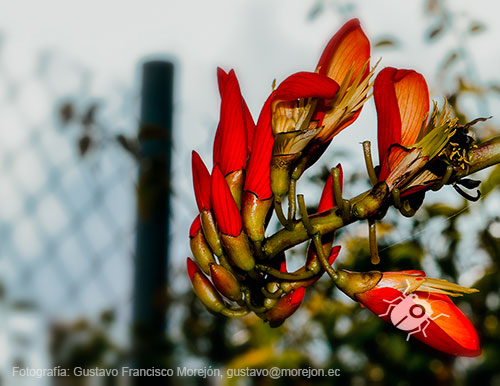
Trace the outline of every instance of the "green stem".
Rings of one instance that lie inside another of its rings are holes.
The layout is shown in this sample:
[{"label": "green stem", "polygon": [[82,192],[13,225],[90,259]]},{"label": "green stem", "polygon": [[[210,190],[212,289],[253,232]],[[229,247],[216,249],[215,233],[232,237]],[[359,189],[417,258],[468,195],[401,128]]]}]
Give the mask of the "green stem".
[{"label": "green stem", "polygon": [[349,219],[350,213],[350,203],[348,200],[344,200],[342,196],[342,190],[340,178],[340,169],[336,167],[337,168],[332,168],[331,172],[333,181],[333,186],[335,202],[338,208],[340,209],[343,220],[346,221]]},{"label": "green stem", "polygon": [[297,180],[292,177],[290,181],[290,183],[288,195],[288,223],[294,220],[295,219],[296,207],[296,186]]},{"label": "green stem", "polygon": [[406,201],[403,201],[399,209],[400,213],[404,216],[407,217],[411,217],[415,215],[416,211],[416,210],[411,207],[410,204],[408,200],[404,200]]},{"label": "green stem", "polygon": [[224,308],[220,313],[225,316],[227,317],[236,318],[240,318],[246,316],[249,312],[249,310],[244,308],[230,309],[232,308]]},{"label": "green stem", "polygon": [[450,178],[452,175],[453,171],[453,167],[450,165],[448,165],[446,169],[446,171],[444,175],[438,183],[431,188],[433,191],[437,191],[441,189],[450,179]]},{"label": "green stem", "polygon": [[[341,214],[337,207],[331,209],[320,213],[309,216],[309,220],[314,232],[318,232],[322,235],[330,233],[360,219],[364,219],[375,214],[385,203],[384,199],[388,192],[386,183],[379,183],[370,191],[361,194],[350,200],[353,207],[352,213],[347,220],[343,219]],[[311,238],[312,236],[305,227],[304,223],[300,219],[291,223],[291,229],[282,229],[264,241],[262,248],[264,252],[267,256],[272,257],[285,250]]]},{"label": "green stem", "polygon": [[463,177],[499,163],[500,163],[500,136],[491,139],[481,144],[476,149],[469,151],[469,157],[470,165],[469,170],[465,170],[457,172],[457,177]]},{"label": "green stem", "polygon": [[373,187],[378,182],[378,178],[375,171],[373,164],[371,150],[371,145],[370,141],[365,141],[361,144],[363,145],[363,150],[365,162],[366,167],[370,182]]},{"label": "green stem", "polygon": [[371,219],[368,220],[369,228],[369,243],[371,259],[371,263],[375,265],[379,263],[380,262],[380,258],[378,253],[378,249],[376,231],[376,224],[375,220]]},{"label": "green stem", "polygon": [[398,188],[393,188],[392,192],[391,190],[393,200],[393,204],[396,209],[400,209],[401,207],[401,201],[400,192]]},{"label": "green stem", "polygon": [[275,211],[279,221],[286,229],[291,230],[290,226],[290,222],[288,221],[284,215],[281,203],[281,199],[277,197],[275,197],[274,201],[274,205]]},{"label": "green stem", "polygon": [[[333,232],[349,224],[361,219],[365,219],[377,213],[386,203],[388,197],[387,186],[383,183],[377,183],[372,189],[357,196],[350,200],[353,208],[348,219],[343,219],[341,215],[336,207],[324,212],[310,216],[309,219],[312,227],[323,235]],[[285,250],[312,238],[305,228],[301,220],[295,220],[289,224],[289,228],[280,230],[265,240],[262,246],[263,251],[267,256],[272,257]],[[470,167],[466,170],[461,170],[456,173],[455,178],[461,178],[486,168],[500,163],[500,136],[485,142],[469,152]]]},{"label": "green stem", "polygon": [[266,311],[266,308],[262,306],[261,307],[255,306],[252,304],[251,297],[251,293],[249,289],[248,288],[244,290],[245,298],[245,303],[248,309],[256,313],[256,314],[260,314]]},{"label": "green stem", "polygon": [[335,270],[331,265],[328,260],[328,257],[325,255],[323,246],[321,242],[321,236],[319,233],[315,235],[314,234],[313,241],[317,253],[318,259],[323,268],[328,274],[334,282],[336,280],[338,276],[336,271]]},{"label": "green stem", "polygon": [[261,291],[266,298],[272,299],[276,299],[280,297],[282,295],[283,291],[282,289],[278,289],[277,291],[273,293],[269,292],[266,288],[262,287],[261,290]]},{"label": "green stem", "polygon": [[307,270],[300,272],[282,272],[275,268],[261,264],[257,264],[255,267],[256,270],[266,273],[278,279],[287,280],[295,280],[293,281],[309,279],[315,275],[315,273]]}]

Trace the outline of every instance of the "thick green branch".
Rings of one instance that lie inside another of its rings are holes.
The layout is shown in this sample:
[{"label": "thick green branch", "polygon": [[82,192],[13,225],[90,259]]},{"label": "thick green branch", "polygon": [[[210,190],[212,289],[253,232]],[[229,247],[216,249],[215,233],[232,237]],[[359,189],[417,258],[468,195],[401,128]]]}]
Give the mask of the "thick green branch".
[{"label": "thick green branch", "polygon": [[477,148],[470,152],[470,167],[468,171],[459,171],[457,174],[458,177],[463,177],[499,163],[500,163],[500,135],[499,137],[495,137],[483,143]]},{"label": "thick green branch", "polygon": [[[373,187],[370,191],[365,192],[350,200],[352,205],[351,214],[343,219],[340,211],[338,207],[332,209],[321,213],[310,216],[310,221],[313,228],[322,235],[333,232],[353,222],[373,216],[383,208],[389,205],[390,197],[386,183],[379,183]],[[285,250],[310,239],[311,237],[301,220],[295,220],[290,225],[290,229],[282,229],[265,240],[263,244],[263,250],[267,256],[272,257]],[[460,170],[455,173],[454,179],[461,178],[496,164],[500,163],[500,137],[496,137],[486,142],[485,142],[470,152],[470,166],[469,170]]]}]

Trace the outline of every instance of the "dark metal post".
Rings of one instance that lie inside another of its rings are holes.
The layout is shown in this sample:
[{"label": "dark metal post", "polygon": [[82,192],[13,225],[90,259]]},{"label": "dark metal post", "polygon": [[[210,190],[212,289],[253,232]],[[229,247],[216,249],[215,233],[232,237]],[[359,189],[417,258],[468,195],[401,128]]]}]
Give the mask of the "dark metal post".
[{"label": "dark metal post", "polygon": [[[136,248],[133,307],[134,365],[137,368],[165,367],[166,332],[167,278],[168,255],[170,166],[171,162],[171,140],[173,97],[173,79],[174,67],[172,63],[164,61],[150,61],[143,64],[141,106],[141,119],[139,131],[140,162],[137,195],[138,214]],[[160,384],[151,378],[152,384]],[[137,380],[136,384],[145,384]],[[165,380],[161,380],[161,384],[165,384]]]}]

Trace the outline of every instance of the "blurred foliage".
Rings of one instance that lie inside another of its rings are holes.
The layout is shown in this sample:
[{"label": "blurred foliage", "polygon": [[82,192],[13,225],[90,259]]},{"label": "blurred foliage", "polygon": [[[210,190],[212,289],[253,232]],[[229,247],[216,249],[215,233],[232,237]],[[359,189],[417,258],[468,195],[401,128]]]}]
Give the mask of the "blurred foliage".
[{"label": "blurred foliage", "polygon": [[111,142],[116,142],[128,153],[134,158],[138,160],[138,142],[137,138],[128,137],[123,134],[112,135],[108,132],[113,128],[108,127],[100,121],[98,112],[101,108],[101,104],[96,101],[90,103],[83,107],[78,107],[74,101],[70,100],[65,100],[58,105],[58,118],[61,125],[66,128],[72,127],[79,132],[77,143],[78,152],[82,158],[86,156],[93,150],[100,148]]},{"label": "blurred foliage", "polygon": [[101,313],[99,320],[95,322],[85,319],[79,319],[72,322],[54,322],[51,327],[50,351],[55,363],[65,368],[72,368],[76,367],[89,368],[97,366],[108,367],[116,363],[121,351],[112,342],[110,336],[110,328],[114,319],[114,315],[112,311],[105,311]]}]

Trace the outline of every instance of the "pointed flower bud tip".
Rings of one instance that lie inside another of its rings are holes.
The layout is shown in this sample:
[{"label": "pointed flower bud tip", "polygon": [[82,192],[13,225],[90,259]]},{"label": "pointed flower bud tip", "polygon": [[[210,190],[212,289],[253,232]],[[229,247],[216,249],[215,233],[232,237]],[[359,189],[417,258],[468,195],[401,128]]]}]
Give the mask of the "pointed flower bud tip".
[{"label": "pointed flower bud tip", "polygon": [[241,298],[240,286],[238,281],[232,273],[222,266],[217,264],[210,264],[210,274],[214,285],[218,291],[229,299],[236,301]]},{"label": "pointed flower bud tip", "polygon": [[192,259],[188,257],[186,263],[187,261],[187,269],[190,280],[192,281],[193,279],[194,274],[199,271],[199,269],[195,262]]},{"label": "pointed flower bud tip", "polygon": [[328,260],[330,265],[332,265],[335,261],[339,254],[341,249],[341,246],[334,246],[332,249],[331,253]]},{"label": "pointed flower bud tip", "polygon": [[200,231],[201,227],[201,221],[199,215],[194,219],[190,228],[189,233],[190,238],[192,238]]}]

